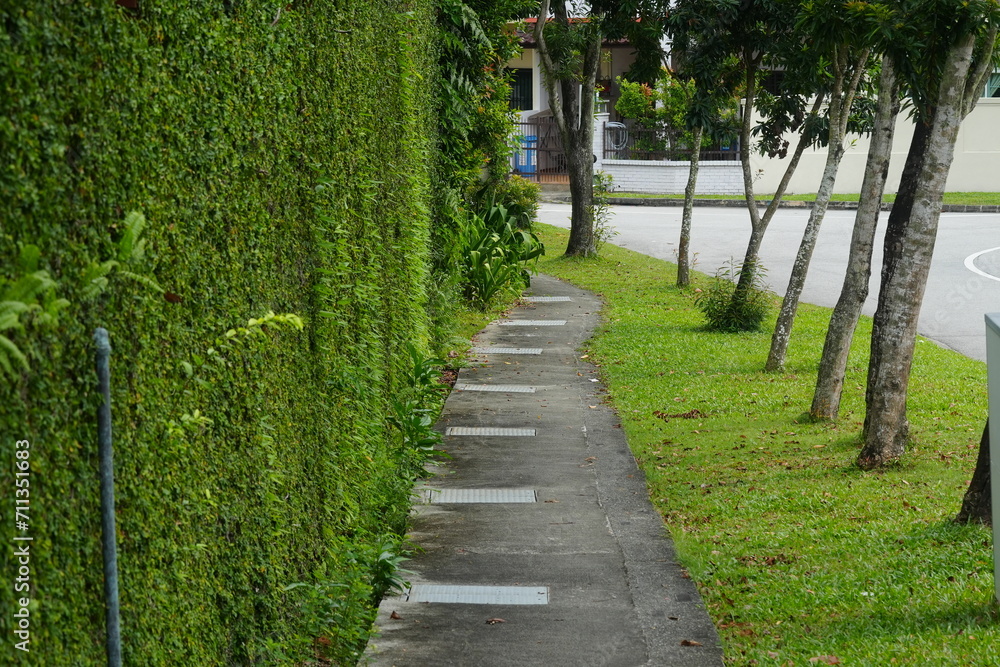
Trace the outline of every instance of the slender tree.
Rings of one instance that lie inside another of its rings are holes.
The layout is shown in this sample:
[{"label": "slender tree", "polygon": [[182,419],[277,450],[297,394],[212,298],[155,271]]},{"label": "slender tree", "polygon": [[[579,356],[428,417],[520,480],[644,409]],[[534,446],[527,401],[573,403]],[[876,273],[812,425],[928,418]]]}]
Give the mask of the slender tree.
[{"label": "slender tree", "polygon": [[690,243],[693,209],[700,163],[700,148],[706,132],[715,140],[735,141],[734,132],[725,118],[725,111],[738,105],[739,76],[738,61],[729,54],[724,41],[712,32],[722,27],[720,23],[701,21],[699,16],[692,16],[691,11],[698,11],[693,2],[680,3],[670,16],[667,28],[672,40],[672,56],[678,76],[694,81],[694,92],[686,111],[686,125],[692,136],[692,149],[684,202],[678,252],[676,284],[681,288],[690,284]]},{"label": "slender tree", "polygon": [[848,264],[841,293],[830,319],[819,368],[810,414],[817,419],[837,419],[851,343],[864,304],[868,296],[872,257],[878,220],[890,163],[891,150],[896,121],[900,106],[899,88],[892,58],[883,55],[878,85],[879,91],[874,124],[850,247]]},{"label": "slender tree", "polygon": [[688,177],[685,188],[681,227],[678,246],[676,283],[678,287],[687,287],[690,283],[690,245],[694,200],[696,192],[700,161],[700,150],[704,128],[700,125],[695,125],[692,129],[692,142],[693,146],[690,157]]},{"label": "slender tree", "polygon": [[585,12],[573,17],[569,9],[577,4],[559,0],[541,0],[534,33],[543,71],[543,81],[548,93],[553,117],[559,130],[568,169],[572,202],[570,237],[565,255],[573,256],[593,256],[597,253],[594,229],[593,165],[595,158],[593,151],[595,84],[604,40],[628,39],[638,53],[634,70],[640,78],[650,76],[655,62],[657,70],[664,56],[658,39],[667,12],[663,0],[593,0]]},{"label": "slender tree", "polygon": [[871,30],[863,29],[869,21],[869,5],[861,3],[846,3],[841,0],[805,3],[796,27],[809,37],[809,49],[816,53],[804,65],[810,68],[815,56],[819,56],[822,78],[830,82],[822,87],[828,88],[826,160],[817,194],[796,256],[773,334],[765,369],[769,371],[780,370],[784,365],[794,319],[822,222],[832,195],[838,170],[846,148],[845,143],[855,98],[869,69],[869,56],[872,46]]},{"label": "slender tree", "polygon": [[940,50],[922,46],[923,61],[906,61],[907,82],[916,98],[921,121],[916,126],[907,165],[911,162],[917,178],[900,188],[907,196],[895,204],[887,226],[879,298],[873,326],[862,449],[857,462],[861,468],[877,467],[896,460],[904,453],[908,434],[906,407],[907,388],[915,343],[917,321],[935,243],[942,198],[960,124],[977,103],[993,65],[999,20],[997,0],[975,0],[958,4],[950,2],[922,2],[917,5],[922,11],[919,21],[932,21],[934,33],[927,38],[939,40]]},{"label": "slender tree", "polygon": [[542,0],[535,28],[536,44],[541,58],[544,84],[548,93],[550,107],[559,130],[568,169],[572,204],[570,237],[565,255],[589,257],[597,254],[593,215],[593,152],[595,82],[600,62],[602,35],[597,22],[583,21],[572,27],[565,3],[557,0],[554,6],[554,22],[560,33],[551,45],[547,34],[550,0]]},{"label": "slender tree", "polygon": [[[707,47],[717,63],[734,58],[742,75],[743,105],[739,133],[739,148],[746,200],[751,226],[751,232],[730,307],[738,312],[752,292],[757,270],[760,245],[804,150],[814,139],[805,129],[813,126],[823,102],[823,95],[812,96],[812,107],[803,107],[805,99],[797,88],[773,99],[778,101],[769,109],[759,109],[760,82],[765,71],[783,67],[779,54],[790,54],[802,49],[802,39],[788,19],[790,5],[780,0],[747,0],[738,3],[727,0],[678,0],[671,14],[675,40]],[[754,190],[755,177],[750,160],[754,145],[753,139],[755,113],[762,110],[765,120],[760,146],[766,152],[785,157],[789,149],[780,139],[786,130],[800,133],[775,193],[763,213],[757,207]],[[778,114],[771,116],[770,110],[779,110]]]}]

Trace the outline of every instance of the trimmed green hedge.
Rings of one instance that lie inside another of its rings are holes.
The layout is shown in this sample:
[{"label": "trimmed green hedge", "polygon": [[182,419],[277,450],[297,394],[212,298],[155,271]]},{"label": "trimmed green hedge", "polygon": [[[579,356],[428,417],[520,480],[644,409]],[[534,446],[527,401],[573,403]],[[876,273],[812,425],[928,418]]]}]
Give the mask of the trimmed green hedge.
[{"label": "trimmed green hedge", "polygon": [[[406,385],[408,341],[427,348],[429,165],[433,163],[434,12],[430,0],[254,1],[140,0],[138,11],[120,8],[111,0],[77,2],[4,3],[0,18],[0,299],[16,304],[0,310],[0,353],[11,372],[0,369],[0,499],[7,528],[0,573],[9,582],[17,570],[12,544],[16,440],[30,440],[30,654],[11,647],[18,595],[7,585],[0,599],[2,653],[36,665],[104,664],[104,631],[93,331],[99,325],[110,330],[123,648],[126,665],[278,664],[323,655],[348,663],[365,642],[371,611],[404,524],[414,463],[387,419],[391,399]],[[305,323],[250,322],[270,312],[297,314]]]}]

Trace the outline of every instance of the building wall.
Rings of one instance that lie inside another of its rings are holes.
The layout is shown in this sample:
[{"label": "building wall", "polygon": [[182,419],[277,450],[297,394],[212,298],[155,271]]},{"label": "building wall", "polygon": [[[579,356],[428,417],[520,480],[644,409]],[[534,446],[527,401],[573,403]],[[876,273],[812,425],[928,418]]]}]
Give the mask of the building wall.
[{"label": "building wall", "polygon": [[[983,98],[963,123],[956,145],[954,162],[950,171],[947,186],[947,191],[995,192],[1000,190],[1000,113],[1000,98]],[[841,164],[835,188],[836,193],[860,193],[869,143],[866,137],[852,137],[853,144],[846,153]],[[814,193],[818,187],[826,157],[825,149],[806,149],[788,187],[787,193]],[[903,112],[897,124],[886,191],[894,192],[898,189],[902,170],[914,126]],[[774,193],[789,160],[771,159],[757,155],[751,161],[753,173],[760,174],[755,184],[755,192],[762,193]]]}]

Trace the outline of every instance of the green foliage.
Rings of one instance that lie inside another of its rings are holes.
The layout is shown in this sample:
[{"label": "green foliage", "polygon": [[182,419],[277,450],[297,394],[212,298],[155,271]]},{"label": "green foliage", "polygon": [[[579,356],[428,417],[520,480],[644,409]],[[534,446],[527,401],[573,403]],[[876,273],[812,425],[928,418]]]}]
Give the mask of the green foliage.
[{"label": "green foliage", "polygon": [[593,202],[592,206],[593,212],[595,248],[599,252],[606,243],[618,235],[617,231],[611,223],[612,212],[610,206],[611,191],[613,186],[613,179],[611,175],[603,171],[596,171],[594,177]]},{"label": "green foliage", "polygon": [[499,301],[515,298],[531,282],[527,267],[546,251],[544,246],[532,231],[517,228],[517,219],[502,206],[494,205],[483,215],[471,215],[467,232],[463,266],[465,296],[477,309],[486,310]]},{"label": "green foliage", "polygon": [[[40,326],[56,325],[58,312],[69,305],[68,301],[54,296],[56,283],[45,270],[35,270],[38,264],[39,252],[37,246],[27,245],[21,251],[19,269],[30,271],[8,285],[0,297],[0,332],[9,331],[25,332],[24,320],[32,319]],[[15,377],[21,370],[26,371],[31,367],[27,357],[8,336],[0,333],[0,367],[8,376]]]},{"label": "green foliage", "polygon": [[[321,653],[345,665],[357,657],[368,634],[374,598],[392,579],[394,556],[382,556],[404,531],[415,462],[392,423],[393,399],[406,392],[413,362],[407,343],[422,351],[431,345],[428,317],[432,165],[437,162],[433,88],[437,58],[434,8],[430,0],[283,4],[148,0],[134,13],[112,2],[29,5],[0,8],[0,240],[0,433],[0,502],[13,506],[13,442],[27,438],[31,447],[32,643],[25,665],[104,665],[95,378],[91,334],[97,325],[110,331],[122,625],[126,662],[145,665],[301,664]],[[0,598],[0,632],[11,637],[14,593],[9,587]],[[8,548],[0,557],[3,572],[15,568]]]},{"label": "green foliage", "polygon": [[[510,87],[506,64],[519,47],[514,34],[506,28],[509,21],[527,16],[537,4],[524,0],[438,0],[436,30],[439,46],[438,65],[439,75],[435,80],[434,101],[438,129],[431,213],[434,223],[431,227],[431,285],[428,307],[432,337],[440,342],[452,339],[463,290],[460,280],[469,211],[487,208],[492,191],[503,188],[509,172],[510,138],[513,132],[513,115],[509,107]],[[504,196],[495,200],[506,205]],[[484,199],[475,193],[487,193]]]},{"label": "green foliage", "polygon": [[[670,151],[669,158],[674,159],[685,159],[694,144],[692,116],[697,116],[699,122],[705,123],[703,137],[700,148],[706,148],[717,142],[731,142],[737,134],[737,105],[734,97],[708,100],[698,94],[694,79],[683,78],[669,70],[663,69],[661,75],[653,86],[643,83],[632,82],[622,78],[617,79],[622,93],[614,108],[625,118],[632,120],[641,127],[655,132],[645,133],[636,143],[637,149],[645,151]],[[707,102],[711,108],[707,110],[703,108]]]},{"label": "green foliage", "polygon": [[541,189],[540,185],[515,174],[502,179],[491,181],[481,188],[473,201],[477,210],[488,210],[493,206],[498,205],[504,207],[507,211],[516,221],[516,227],[520,229],[530,229],[537,216]]},{"label": "green foliage", "polygon": [[[716,272],[713,282],[696,298],[696,305],[706,318],[708,330],[733,333],[738,332],[759,331],[773,304],[773,295],[767,291],[765,283],[766,270],[759,264],[745,265],[731,261]],[[737,298],[737,284],[742,274],[747,272],[751,273],[749,287]]]},{"label": "green foliage", "polygon": [[410,372],[404,377],[404,388],[398,397],[393,398],[390,422],[397,430],[401,440],[398,456],[401,468],[414,478],[425,476],[424,466],[433,456],[447,456],[434,448],[441,443],[441,434],[433,428],[444,402],[447,387],[439,381],[442,375],[441,369],[445,364],[444,360],[426,356],[412,344],[407,344],[407,350],[411,364]]}]

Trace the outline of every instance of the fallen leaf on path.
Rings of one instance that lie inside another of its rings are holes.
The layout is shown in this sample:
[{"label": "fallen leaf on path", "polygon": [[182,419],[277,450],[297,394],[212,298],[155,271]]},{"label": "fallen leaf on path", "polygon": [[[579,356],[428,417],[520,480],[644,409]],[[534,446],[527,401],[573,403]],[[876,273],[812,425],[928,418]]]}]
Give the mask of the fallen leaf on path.
[{"label": "fallen leaf on path", "polygon": [[390,618],[394,620],[398,620],[402,618],[396,611],[392,611],[390,615]]},{"label": "fallen leaf on path", "polygon": [[487,619],[486,623],[492,625],[506,622],[505,619],[499,618],[489,618],[491,619]]},{"label": "fallen leaf on path", "polygon": [[693,640],[689,640],[685,639],[680,642],[681,647],[682,646],[702,646],[703,644],[699,642]]}]

